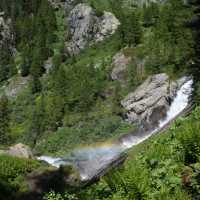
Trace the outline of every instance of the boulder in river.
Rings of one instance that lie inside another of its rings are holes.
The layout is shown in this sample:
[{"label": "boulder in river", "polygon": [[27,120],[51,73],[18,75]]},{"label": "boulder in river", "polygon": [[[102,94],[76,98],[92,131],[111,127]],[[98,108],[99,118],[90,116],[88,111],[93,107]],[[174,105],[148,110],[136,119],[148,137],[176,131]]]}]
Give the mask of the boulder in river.
[{"label": "boulder in river", "polygon": [[145,125],[147,125],[148,128],[152,128],[158,125],[159,120],[165,117],[171,103],[176,94],[178,87],[179,89],[179,84],[175,81],[171,81],[168,75],[163,73],[161,74],[157,74],[150,77],[141,85],[133,92],[129,93],[127,97],[121,101],[122,106],[125,108],[127,117],[127,121],[131,123],[141,123]]}]

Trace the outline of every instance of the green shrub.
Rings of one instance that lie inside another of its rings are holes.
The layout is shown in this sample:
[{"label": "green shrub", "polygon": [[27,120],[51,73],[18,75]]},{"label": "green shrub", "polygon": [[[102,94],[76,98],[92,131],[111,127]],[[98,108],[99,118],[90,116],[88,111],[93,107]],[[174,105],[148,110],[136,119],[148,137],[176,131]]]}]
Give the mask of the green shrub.
[{"label": "green shrub", "polygon": [[[33,160],[23,159],[5,155],[0,155],[0,195],[1,197],[6,196],[5,200],[6,199],[14,199],[15,196],[16,198],[16,192],[20,191],[21,192],[25,192],[27,189],[27,187],[24,180],[24,177],[29,173],[40,166],[39,162]],[[5,195],[7,194],[8,196]]]}]

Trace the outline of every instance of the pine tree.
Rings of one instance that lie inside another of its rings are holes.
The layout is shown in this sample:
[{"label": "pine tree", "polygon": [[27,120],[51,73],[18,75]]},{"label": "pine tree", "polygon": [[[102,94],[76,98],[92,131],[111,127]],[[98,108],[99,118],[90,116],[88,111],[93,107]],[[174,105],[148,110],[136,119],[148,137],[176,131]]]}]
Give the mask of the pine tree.
[{"label": "pine tree", "polygon": [[153,25],[157,22],[157,19],[159,15],[159,8],[157,3],[150,3],[150,5],[146,6],[148,5],[144,4],[143,11],[143,22],[145,27],[149,27]]},{"label": "pine tree", "polygon": [[140,43],[141,41],[142,35],[142,31],[141,24],[140,24],[138,15],[134,12],[132,12],[125,15],[124,14],[124,18],[120,28],[121,37],[124,44],[131,46],[134,46]]},{"label": "pine tree", "polygon": [[36,144],[38,140],[42,134],[44,130],[44,98],[43,93],[37,100],[33,100],[32,105],[31,122],[29,130],[29,135],[28,133],[27,138],[28,142],[32,142],[31,143],[33,146],[36,145]]},{"label": "pine tree", "polygon": [[9,113],[9,102],[7,96],[3,95],[0,99],[0,144],[4,144],[4,143],[8,142],[9,125],[10,116]]}]

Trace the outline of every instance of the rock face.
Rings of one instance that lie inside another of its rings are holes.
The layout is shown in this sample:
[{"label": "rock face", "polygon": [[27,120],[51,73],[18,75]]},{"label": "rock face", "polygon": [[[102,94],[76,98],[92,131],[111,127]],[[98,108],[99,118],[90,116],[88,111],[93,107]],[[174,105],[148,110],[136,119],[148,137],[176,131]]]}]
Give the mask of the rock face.
[{"label": "rock face", "polygon": [[135,92],[131,93],[121,102],[122,106],[126,109],[127,113],[127,120],[131,123],[136,123],[138,122],[146,125],[148,129],[149,128],[152,128],[158,124],[159,120],[165,116],[171,102],[175,96],[177,90],[179,86],[178,83],[171,81],[167,75],[163,73],[164,74],[159,74],[149,77],[142,85],[137,88]]},{"label": "rock face", "polygon": [[113,63],[112,61],[113,69],[111,75],[112,80],[117,80],[122,83],[125,83],[126,81],[127,68],[130,63],[132,59],[131,57],[127,57],[123,52],[124,51],[121,51],[117,53],[113,58]]},{"label": "rock face", "polygon": [[71,42],[67,45],[68,47],[68,51],[72,54],[77,54],[87,46],[99,41],[101,41],[115,33],[115,32],[120,24],[119,20],[111,13],[107,12],[102,13],[102,16],[97,16],[97,13],[89,6],[85,4],[78,4],[70,13],[70,14],[68,18],[69,28],[70,26]]},{"label": "rock face", "polygon": [[15,50],[14,47],[14,35],[11,30],[11,21],[10,19],[6,20],[4,19],[3,14],[4,13],[0,13],[0,49],[4,49],[5,47],[10,51],[11,55],[13,54]]},{"label": "rock face", "polygon": [[23,144],[19,143],[19,144],[14,145],[16,146],[11,146],[7,152],[6,153],[10,155],[22,158],[32,158],[34,157],[32,152],[30,148],[27,146]]}]

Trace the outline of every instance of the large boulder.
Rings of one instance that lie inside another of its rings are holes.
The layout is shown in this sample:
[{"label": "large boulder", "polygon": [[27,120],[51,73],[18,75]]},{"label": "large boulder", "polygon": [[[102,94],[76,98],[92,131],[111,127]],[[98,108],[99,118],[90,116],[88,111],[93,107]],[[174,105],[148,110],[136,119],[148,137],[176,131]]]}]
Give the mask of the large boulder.
[{"label": "large boulder", "polygon": [[87,46],[99,41],[101,41],[115,33],[115,32],[120,24],[119,20],[111,13],[109,12],[105,12],[101,13],[102,15],[97,14],[93,8],[86,4],[81,3],[83,4],[78,4],[70,13],[69,18],[68,16],[68,21],[70,29],[71,41],[67,44],[68,50],[70,54],[77,54]]},{"label": "large boulder", "polygon": [[23,144],[19,143],[20,144],[17,144],[13,146],[10,147],[9,150],[7,150],[6,154],[8,154],[12,156],[23,158],[25,158],[29,159],[34,158],[33,154],[30,148],[27,146]]},{"label": "large boulder", "polygon": [[147,125],[148,128],[152,128],[157,125],[160,119],[164,118],[169,107],[171,102],[175,96],[179,85],[177,82],[171,81],[167,75],[163,73],[162,74],[158,74],[150,77],[140,86],[133,92],[129,94],[128,95],[125,99],[121,101],[122,106],[124,107],[127,112],[127,120],[131,123],[141,123]]}]

